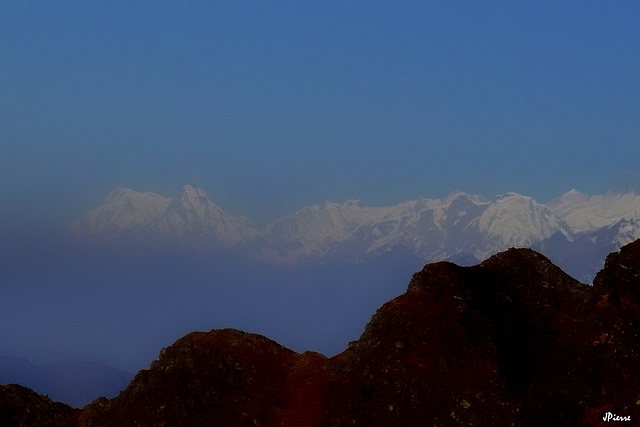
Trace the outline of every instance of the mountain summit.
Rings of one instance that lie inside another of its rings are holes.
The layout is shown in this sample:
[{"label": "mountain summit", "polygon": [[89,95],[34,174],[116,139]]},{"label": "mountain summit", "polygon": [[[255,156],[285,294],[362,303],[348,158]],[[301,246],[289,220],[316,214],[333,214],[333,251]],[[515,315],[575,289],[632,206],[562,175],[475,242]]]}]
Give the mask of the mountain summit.
[{"label": "mountain summit", "polygon": [[245,217],[228,215],[210,200],[205,192],[201,189],[186,185],[182,188],[182,192],[171,201],[163,215],[162,222],[163,228],[167,234],[188,244],[206,244],[213,241],[219,247],[232,247],[256,235],[255,225]]},{"label": "mountain summit", "polygon": [[139,244],[146,242],[176,244],[186,248],[199,249],[214,247],[219,249],[232,247],[256,235],[256,226],[245,217],[229,215],[213,203],[202,189],[186,185],[176,197],[169,198],[153,193],[141,193],[125,188],[117,188],[104,199],[100,206],[85,215],[69,227],[71,232],[78,236],[87,237],[100,240],[120,241]]}]

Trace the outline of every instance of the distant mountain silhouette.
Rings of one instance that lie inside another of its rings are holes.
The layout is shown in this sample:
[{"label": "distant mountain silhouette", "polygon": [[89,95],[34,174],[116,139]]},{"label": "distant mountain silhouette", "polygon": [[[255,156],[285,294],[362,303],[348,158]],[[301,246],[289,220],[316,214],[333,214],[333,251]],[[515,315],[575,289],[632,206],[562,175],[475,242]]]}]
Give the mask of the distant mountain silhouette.
[{"label": "distant mountain silhouette", "polygon": [[632,172],[627,172],[620,180],[610,187],[608,191],[611,193],[617,193],[622,194],[631,193],[640,194],[640,176]]},{"label": "distant mountain silhouette", "polygon": [[132,246],[141,250],[164,247],[173,250],[231,252],[267,263],[289,265],[317,262],[323,263],[338,259],[358,263],[374,259],[384,253],[401,249],[412,253],[424,263],[445,260],[462,260],[465,265],[513,247],[529,247],[542,252],[580,281],[590,282],[603,264],[605,255],[640,237],[640,192],[633,191],[633,186],[622,185],[623,192],[611,191],[605,194],[590,196],[572,190],[546,205],[536,202],[533,198],[514,193],[507,193],[488,200],[481,196],[456,192],[442,199],[417,199],[386,207],[366,207],[355,201],[308,206],[259,228],[245,217],[229,215],[211,202],[203,190],[186,185],[174,199],[119,187],[106,197],[102,204],[71,225],[70,229],[80,240]]},{"label": "distant mountain silhouette", "polygon": [[90,362],[63,362],[51,363],[40,366],[35,365],[24,358],[20,357],[0,356],[0,385],[15,383],[28,387],[44,395],[48,395],[51,399],[68,404],[74,407],[82,407],[101,396],[114,397],[127,386],[133,378],[133,374],[122,371],[102,363]]},{"label": "distant mountain silhouette", "polygon": [[100,426],[114,425],[335,426],[501,425],[570,426],[608,425],[607,414],[638,423],[640,412],[640,239],[607,256],[606,264],[590,286],[577,282],[539,253],[529,249],[512,249],[498,254],[475,266],[463,267],[447,262],[430,263],[412,277],[406,292],[383,305],[372,318],[361,337],[340,354],[330,358],[311,352],[298,354],[262,336],[229,329],[190,333],[159,353],[159,359],[147,370],[140,371],[130,385],[113,400],[99,399],[79,411],[53,402],[19,386],[0,386],[0,424],[5,425]]},{"label": "distant mountain silhouette", "polygon": [[70,226],[70,230],[75,234],[85,236],[93,236],[103,240],[118,240],[129,243],[137,243],[146,241],[154,245],[158,242],[164,242],[172,245],[179,244],[186,249],[215,248],[229,248],[256,235],[255,225],[244,217],[228,215],[213,203],[209,199],[204,191],[190,186],[184,186],[180,194],[173,198],[168,198],[152,193],[141,193],[122,187],[116,189],[109,194],[98,208],[84,215],[81,219]]}]

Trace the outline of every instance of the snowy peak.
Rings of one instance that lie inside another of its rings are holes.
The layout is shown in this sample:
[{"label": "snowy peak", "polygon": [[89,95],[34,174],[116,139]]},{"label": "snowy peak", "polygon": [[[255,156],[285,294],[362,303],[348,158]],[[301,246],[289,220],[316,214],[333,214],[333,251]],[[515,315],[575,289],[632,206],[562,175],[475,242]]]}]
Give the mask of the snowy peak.
[{"label": "snowy peak", "polygon": [[189,205],[195,208],[199,207],[208,206],[213,204],[208,197],[204,190],[200,188],[196,188],[189,185],[185,185],[182,189],[181,193],[176,197],[174,198],[174,202],[177,202],[183,205]]},{"label": "snowy peak", "polygon": [[173,199],[164,214],[164,219],[168,227],[178,233],[193,234],[193,237],[205,236],[214,233],[218,225],[226,221],[225,214],[216,205],[211,202],[204,191],[190,186],[185,186],[180,194]]},{"label": "snowy peak", "polygon": [[547,207],[538,203],[530,197],[520,195],[516,193],[509,193],[497,197],[495,201],[488,206],[478,220],[478,227],[481,232],[485,233],[491,238],[498,238],[503,246],[526,247],[559,231],[567,233],[558,217]]},{"label": "snowy peak", "polygon": [[553,200],[548,204],[555,210],[561,210],[565,206],[571,206],[577,204],[584,203],[588,200],[589,196],[576,190],[577,189],[571,189],[559,197]]},{"label": "snowy peak", "polygon": [[603,195],[587,196],[577,192],[570,192],[551,202],[549,206],[567,225],[573,233],[591,232],[601,228],[611,226],[623,218],[632,218],[640,207],[640,194],[634,193],[614,193],[610,192]]},{"label": "snowy peak", "polygon": [[357,201],[351,200],[341,204],[327,201],[321,205],[316,205],[305,207],[293,213],[280,218],[265,227],[261,234],[262,240],[251,250],[257,258],[273,262],[290,264],[299,258],[322,257],[334,251],[342,243],[353,238],[354,233],[365,224],[378,222],[382,220],[387,212],[387,208],[381,208],[361,207]]},{"label": "snowy peak", "polygon": [[613,235],[611,239],[612,247],[616,248],[621,247],[640,238],[640,207],[631,214],[626,216],[612,226],[607,227],[607,229],[614,231],[609,233]]},{"label": "snowy peak", "polygon": [[[500,251],[513,247],[528,247],[532,244],[542,240],[557,232],[567,233],[563,224],[549,208],[536,202],[533,198],[514,193],[509,193],[495,197],[494,201],[489,202],[476,198],[467,198],[463,209],[452,203],[450,208],[446,212],[448,220],[445,229],[449,235],[455,230],[455,246],[449,246],[444,255],[443,259],[455,258],[462,254],[472,254],[476,259],[481,260]],[[459,226],[457,222],[452,222],[452,218],[462,222],[463,227]]]},{"label": "snowy peak", "polygon": [[104,238],[112,238],[126,231],[142,229],[157,221],[171,203],[171,199],[149,192],[141,193],[127,188],[119,187],[112,191],[95,210],[89,212],[69,227],[74,234],[79,235],[100,236]]},{"label": "snowy peak", "polygon": [[209,200],[204,190],[186,185],[175,198],[167,198],[154,193],[142,193],[126,188],[117,188],[105,198],[99,207],[85,215],[69,227],[72,232],[79,236],[93,236],[98,238],[117,239],[128,241],[149,239],[153,241],[164,240],[176,242],[188,247],[212,244],[219,247],[233,246],[246,239],[254,237],[256,233],[255,225],[244,217],[228,215]]},{"label": "snowy peak", "polygon": [[450,229],[463,224],[467,227],[471,220],[483,212],[490,203],[480,196],[476,195],[471,195],[461,192],[456,192],[443,199],[441,203],[434,209],[436,221],[437,225],[442,229]]}]

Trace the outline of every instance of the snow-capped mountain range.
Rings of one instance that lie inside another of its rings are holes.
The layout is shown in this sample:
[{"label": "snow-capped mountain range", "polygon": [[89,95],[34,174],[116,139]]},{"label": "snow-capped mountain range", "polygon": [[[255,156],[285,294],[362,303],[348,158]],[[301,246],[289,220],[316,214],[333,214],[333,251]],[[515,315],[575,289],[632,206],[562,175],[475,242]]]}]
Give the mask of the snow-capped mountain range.
[{"label": "snow-capped mountain range", "polygon": [[478,195],[456,192],[442,199],[421,198],[386,207],[369,207],[352,200],[344,203],[327,202],[303,208],[259,228],[246,217],[227,214],[210,200],[202,189],[186,185],[178,196],[171,198],[152,193],[142,193],[119,187],[106,197],[100,206],[86,214],[69,227],[77,237],[124,242],[166,244],[185,249],[210,250],[235,250],[266,262],[289,265],[312,260],[340,259],[355,262],[371,259],[386,252],[401,249],[415,255],[423,263],[447,259],[462,263],[471,263],[512,247],[531,247],[541,251],[580,280],[589,281],[601,266],[607,254],[640,237],[640,194],[632,189],[624,193],[612,191],[601,195],[587,195],[571,190],[546,205],[536,202],[533,198],[514,193],[500,195],[491,200]]},{"label": "snow-capped mountain range", "polygon": [[106,197],[98,208],[89,212],[70,226],[70,230],[78,236],[95,237],[106,240],[119,240],[127,242],[139,242],[147,240],[156,242],[169,241],[193,248],[207,247],[213,244],[219,249],[234,246],[256,237],[258,232],[254,224],[244,217],[228,215],[212,202],[203,190],[186,185],[177,197],[171,198],[148,192],[144,193],[121,187],[117,188]]}]

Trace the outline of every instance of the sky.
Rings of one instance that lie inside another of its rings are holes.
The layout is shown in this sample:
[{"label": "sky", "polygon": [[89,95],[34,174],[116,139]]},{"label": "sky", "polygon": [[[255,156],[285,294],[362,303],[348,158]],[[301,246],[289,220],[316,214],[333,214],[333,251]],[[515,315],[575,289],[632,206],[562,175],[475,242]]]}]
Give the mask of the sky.
[{"label": "sky", "polygon": [[640,113],[640,3],[628,1],[531,2],[517,1],[475,2],[290,1],[252,2],[85,1],[35,2],[6,1],[0,4],[0,189],[3,227],[65,226],[96,205],[118,185],[173,197],[185,183],[202,188],[224,210],[264,223],[309,204],[357,199],[364,205],[385,206],[418,197],[442,197],[457,189],[492,197],[513,190],[545,202],[572,188],[591,194],[600,192],[627,171],[638,171]]},{"label": "sky", "polygon": [[243,214],[260,225],[311,204],[358,199],[362,205],[385,206],[420,197],[439,198],[458,190],[492,197],[512,190],[545,202],[573,188],[588,194],[599,194],[629,171],[640,173],[640,2],[632,1],[458,1],[229,1],[48,1],[0,1],[0,343],[0,354],[16,354],[41,363],[65,359],[100,360],[131,371],[146,367],[160,349],[191,330],[231,327],[262,333],[298,351],[311,349],[334,355],[359,335],[376,307],[404,290],[415,267],[395,260],[345,270],[274,272],[263,266],[250,269],[225,261],[110,258],[104,254],[61,248],[41,237],[60,231],[94,207],[114,188],[123,186],[173,197],[185,184],[203,188],[213,202],[231,214]]}]

